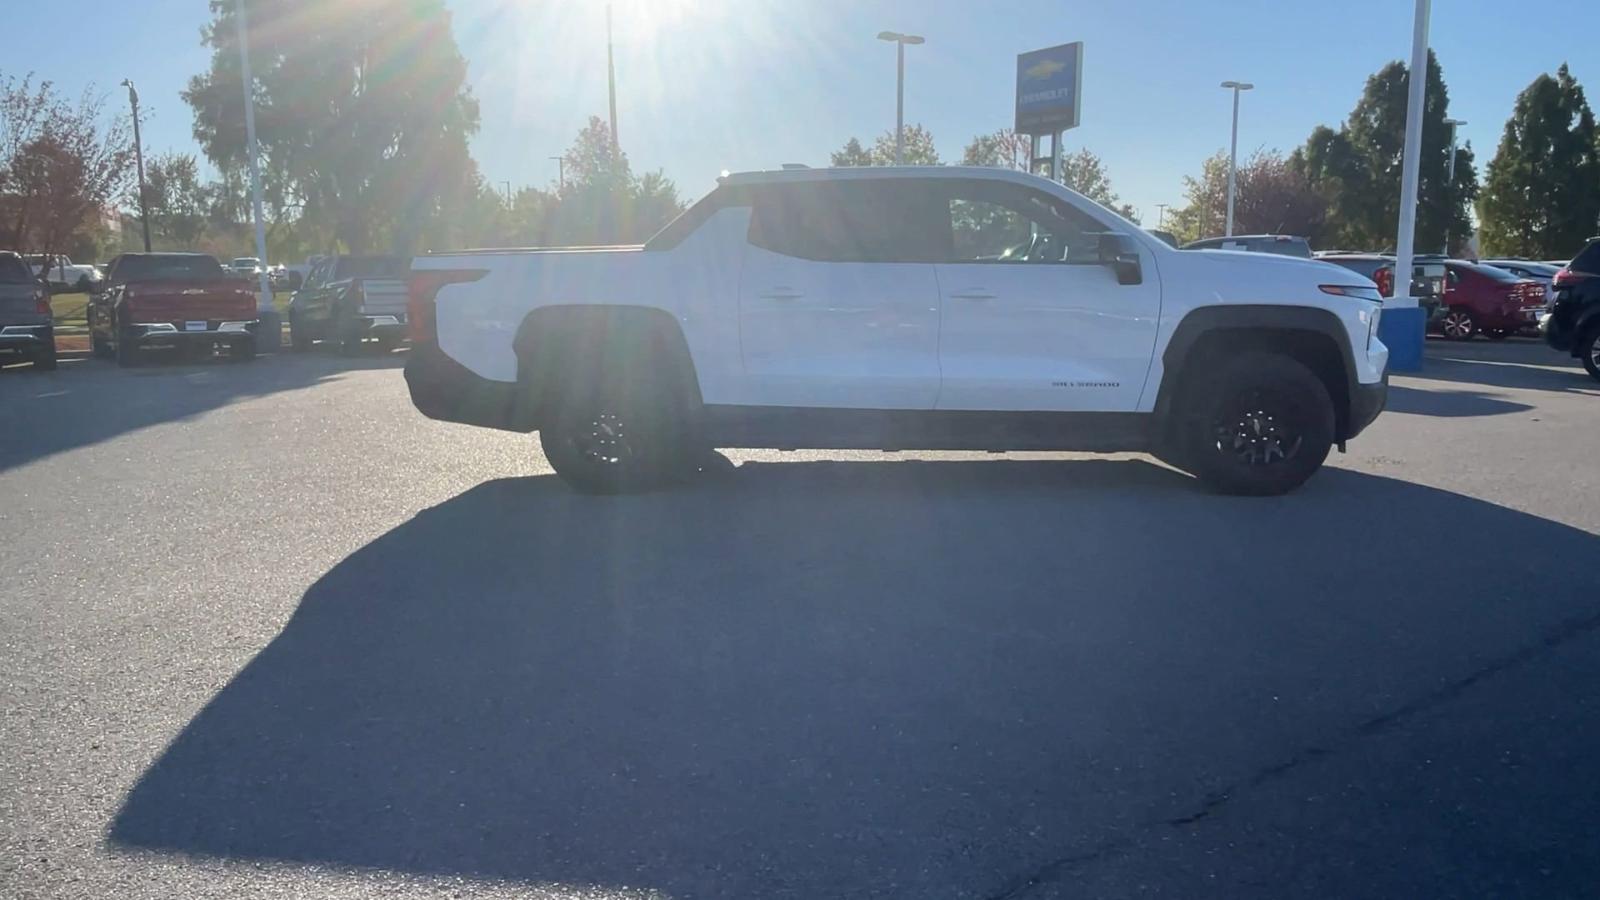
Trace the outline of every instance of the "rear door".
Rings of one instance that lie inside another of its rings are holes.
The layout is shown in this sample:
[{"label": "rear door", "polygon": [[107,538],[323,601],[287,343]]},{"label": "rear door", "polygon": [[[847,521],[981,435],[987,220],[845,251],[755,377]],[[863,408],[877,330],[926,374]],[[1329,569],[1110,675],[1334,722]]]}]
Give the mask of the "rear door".
[{"label": "rear door", "polygon": [[1113,269],[1100,263],[1099,238],[1114,226],[1059,198],[1030,187],[995,180],[942,179],[942,220],[950,235],[948,259],[936,267],[943,311],[939,358],[943,378],[938,409],[1097,412],[1133,412],[1137,407],[1154,350],[1160,307],[1160,285],[1152,259],[1144,253],[1142,285],[1120,285]]},{"label": "rear door", "polygon": [[853,179],[838,181],[799,181],[756,188],[739,292],[744,393],[751,405],[912,410],[933,409],[939,392],[939,295],[926,234],[926,182],[897,179]]},{"label": "rear door", "polygon": [[332,297],[329,285],[335,263],[335,258],[325,258],[314,265],[294,298],[294,315],[297,326],[305,329],[306,333],[319,337],[330,332],[332,317]]}]

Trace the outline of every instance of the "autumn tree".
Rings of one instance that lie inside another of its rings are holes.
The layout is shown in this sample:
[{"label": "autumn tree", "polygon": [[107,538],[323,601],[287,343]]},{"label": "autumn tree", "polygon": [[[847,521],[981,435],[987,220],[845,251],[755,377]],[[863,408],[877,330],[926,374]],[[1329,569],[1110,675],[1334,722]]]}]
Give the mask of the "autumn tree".
[{"label": "autumn tree", "polygon": [[104,117],[103,102],[89,88],[75,104],[60,97],[48,80],[35,84],[30,76],[20,79],[0,76],[0,245],[47,254],[60,251],[85,231],[95,228],[103,212],[123,190],[131,175],[133,156],[124,120]]},{"label": "autumn tree", "polygon": [[[478,105],[465,82],[466,66],[453,36],[450,15],[442,0],[358,0],[333,4],[317,0],[247,0],[258,136],[264,163],[301,214],[328,225],[337,243],[350,253],[364,253],[384,241],[400,250],[418,240],[418,230],[440,214],[442,196],[469,180],[467,139],[479,128]],[[212,18],[202,37],[213,53],[209,71],[192,79],[183,96],[194,112],[194,134],[209,159],[222,170],[246,163],[245,131],[234,0],[211,0]]]},{"label": "autumn tree", "polygon": [[593,116],[565,154],[566,183],[556,191],[554,203],[545,206],[545,217],[537,230],[544,236],[538,243],[575,245],[642,242],[683,210],[683,206],[673,182],[658,170],[635,177],[627,156],[615,148],[606,121]]},{"label": "autumn tree", "polygon": [[[1132,206],[1122,202],[1113,189],[1103,161],[1098,155],[1085,148],[1062,156],[1062,184],[1136,222],[1138,218]],[[962,165],[1004,168],[1029,172],[1032,160],[1032,142],[1028,135],[1019,134],[1007,127],[991,133],[975,136],[963,151]]]},{"label": "autumn tree", "polygon": [[1553,77],[1543,73],[1519,94],[1494,158],[1490,163],[1479,207],[1482,222],[1481,241],[1485,254],[1539,258],[1571,258],[1588,237],[1600,232],[1600,132],[1581,88],[1564,63]]},{"label": "autumn tree", "polygon": [[[169,153],[156,156],[147,162],[144,187],[145,207],[149,210],[151,234],[162,246],[177,249],[193,249],[202,234],[206,231],[211,194],[206,183],[201,180],[195,157],[187,154]],[[137,186],[128,199],[129,209],[138,209]]]},{"label": "autumn tree", "polygon": [[992,133],[975,136],[963,151],[962,165],[1009,169],[1026,172],[1031,170],[1032,150],[1031,138],[1027,135],[1018,134],[1009,128],[1003,128]]},{"label": "autumn tree", "polygon": [[[1258,150],[1239,166],[1235,182],[1235,234],[1290,234],[1305,237],[1318,246],[1324,237],[1327,203],[1312,186],[1303,171],[1292,165],[1282,152]],[[1203,162],[1200,175],[1184,177],[1186,204],[1172,213],[1168,220],[1175,235],[1186,241],[1221,235],[1225,230],[1229,155],[1219,151]]]},{"label": "autumn tree", "polygon": [[[1399,213],[1401,175],[1410,74],[1406,64],[1396,60],[1368,78],[1362,97],[1338,131],[1323,125],[1315,129],[1305,145],[1291,156],[1290,162],[1327,201],[1329,208],[1325,239],[1342,246],[1380,250],[1394,245]],[[1469,211],[1478,191],[1471,144],[1457,149],[1454,183],[1449,178],[1448,93],[1435,55],[1429,51],[1425,85],[1416,234],[1417,248],[1442,249],[1448,236],[1459,242],[1471,233],[1472,224]]]}]

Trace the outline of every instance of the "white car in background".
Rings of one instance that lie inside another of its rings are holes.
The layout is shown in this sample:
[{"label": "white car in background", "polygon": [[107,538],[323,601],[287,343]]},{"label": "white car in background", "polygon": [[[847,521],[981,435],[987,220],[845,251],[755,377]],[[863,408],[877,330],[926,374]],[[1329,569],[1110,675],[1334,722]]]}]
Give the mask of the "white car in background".
[{"label": "white car in background", "polygon": [[47,255],[43,254],[31,254],[25,257],[35,276],[43,277],[52,291],[58,292],[67,291],[87,292],[102,279],[103,275],[96,266],[74,264],[67,256],[60,254]]},{"label": "white car in background", "polygon": [[253,277],[259,274],[264,267],[260,259],[252,257],[234,258],[228,266],[229,271],[237,276]]}]

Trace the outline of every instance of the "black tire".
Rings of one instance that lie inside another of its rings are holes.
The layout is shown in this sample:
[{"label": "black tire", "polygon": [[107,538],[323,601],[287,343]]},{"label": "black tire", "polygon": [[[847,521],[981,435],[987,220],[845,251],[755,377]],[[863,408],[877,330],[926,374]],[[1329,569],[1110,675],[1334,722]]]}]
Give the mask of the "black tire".
[{"label": "black tire", "polygon": [[[641,492],[661,487],[691,473],[697,460],[693,403],[680,367],[656,353],[646,365],[603,366],[591,376],[569,380],[540,436],[545,454],[557,474],[576,491],[592,494],[615,494]],[[637,373],[632,378],[619,376],[622,370]]]},{"label": "black tire", "polygon": [[1182,465],[1212,489],[1225,494],[1263,496],[1284,494],[1302,485],[1323,464],[1335,438],[1335,412],[1327,387],[1308,367],[1290,357],[1266,352],[1247,352],[1202,371],[1185,373],[1194,385],[1178,408],[1175,437]]},{"label": "black tire", "polygon": [[383,355],[388,355],[398,348],[402,342],[402,338],[394,336],[385,336],[377,339],[379,353]]},{"label": "black tire", "polygon": [[1469,341],[1478,333],[1479,329],[1475,319],[1470,311],[1462,308],[1454,308],[1445,312],[1440,321],[1441,332],[1446,339],[1456,341]]},{"label": "black tire", "polygon": [[119,336],[114,353],[116,361],[119,367],[127,368],[137,366],[140,361],[140,352],[136,341],[130,339],[126,332],[119,332]]},{"label": "black tire", "polygon": [[237,363],[253,362],[257,355],[257,346],[254,338],[244,340],[237,340],[230,344],[228,356],[230,362]]},{"label": "black tire", "polygon": [[1591,328],[1583,338],[1579,341],[1576,349],[1579,358],[1588,374],[1596,381],[1600,381],[1600,328]]},{"label": "black tire", "polygon": [[1487,329],[1482,332],[1485,337],[1493,341],[1502,341],[1506,339],[1510,336],[1511,332],[1504,329]]},{"label": "black tire", "polygon": [[91,333],[91,356],[98,359],[109,359],[113,358],[114,354],[109,342],[104,339],[97,334]]},{"label": "black tire", "polygon": [[41,350],[32,360],[32,365],[35,370],[44,371],[55,371],[58,367],[58,360],[57,351],[53,343],[49,347]]}]

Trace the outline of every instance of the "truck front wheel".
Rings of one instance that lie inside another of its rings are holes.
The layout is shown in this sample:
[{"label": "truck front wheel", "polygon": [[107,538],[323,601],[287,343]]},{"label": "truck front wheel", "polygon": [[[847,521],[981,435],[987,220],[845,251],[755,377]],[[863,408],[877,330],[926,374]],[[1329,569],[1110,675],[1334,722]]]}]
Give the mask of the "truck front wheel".
[{"label": "truck front wheel", "polygon": [[1183,465],[1213,490],[1228,494],[1260,496],[1283,494],[1303,484],[1323,463],[1335,438],[1335,414],[1329,392],[1317,375],[1297,360],[1275,353],[1249,352],[1225,361],[1207,371],[1186,373],[1186,377],[1198,379],[1178,411],[1177,434]]}]

